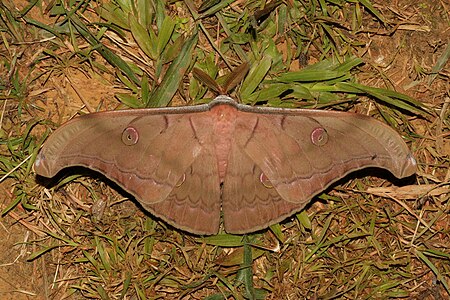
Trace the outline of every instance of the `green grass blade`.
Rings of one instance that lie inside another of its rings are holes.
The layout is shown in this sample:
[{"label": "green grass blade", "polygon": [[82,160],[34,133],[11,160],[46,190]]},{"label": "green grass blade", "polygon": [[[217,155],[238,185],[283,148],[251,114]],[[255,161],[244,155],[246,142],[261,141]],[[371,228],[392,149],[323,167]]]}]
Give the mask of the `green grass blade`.
[{"label": "green grass blade", "polygon": [[272,59],[268,57],[263,57],[260,62],[256,62],[252,65],[248,74],[241,86],[240,92],[241,98],[245,103],[247,96],[248,98],[252,92],[257,88],[264,78],[268,72],[270,68],[272,63]]},{"label": "green grass blade", "polygon": [[175,24],[171,17],[167,16],[166,16],[160,28],[158,33],[157,52],[160,56],[166,47],[172,36],[175,26]]},{"label": "green grass blade", "polygon": [[428,258],[422,251],[416,250],[415,253],[417,257],[421,260],[430,268],[437,278],[437,280],[439,280],[445,288],[448,294],[449,293],[450,295],[450,288],[447,281],[446,276],[445,278],[437,268]]},{"label": "green grass blade", "polygon": [[238,235],[224,234],[218,234],[216,235],[200,238],[199,241],[204,242],[204,243],[216,246],[225,247],[239,247],[243,245],[243,243],[242,236]]},{"label": "green grass blade", "polygon": [[443,53],[442,54],[438,59],[436,62],[436,63],[432,68],[430,77],[428,81],[428,84],[431,85],[431,84],[434,80],[440,71],[443,70],[443,69],[449,60],[450,58],[450,42],[448,42],[447,46]]},{"label": "green grass blade", "polygon": [[156,44],[155,39],[152,39],[149,33],[145,27],[138,23],[137,19],[130,14],[129,19],[130,28],[133,36],[136,42],[145,54],[149,56],[154,61],[158,56],[156,48],[157,48]]},{"label": "green grass blade", "polygon": [[197,43],[198,39],[197,33],[193,35],[193,36],[186,41],[181,50],[181,52],[171,64],[166,73],[161,83],[152,94],[147,102],[147,107],[158,107],[167,106],[176,92],[182,80],[184,75],[192,60],[193,56],[193,51]]}]

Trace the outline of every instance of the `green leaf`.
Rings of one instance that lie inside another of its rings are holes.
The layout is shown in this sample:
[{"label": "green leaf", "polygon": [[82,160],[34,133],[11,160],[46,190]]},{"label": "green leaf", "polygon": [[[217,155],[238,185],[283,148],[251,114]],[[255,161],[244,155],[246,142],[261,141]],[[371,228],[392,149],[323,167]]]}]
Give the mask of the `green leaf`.
[{"label": "green leaf", "polygon": [[296,216],[301,225],[305,227],[307,230],[311,230],[312,226],[311,221],[306,211],[304,210],[297,214],[296,215]]},{"label": "green leaf", "polygon": [[144,73],[144,76],[142,76],[141,85],[141,99],[148,99],[149,97],[150,92],[150,88],[147,76]]},{"label": "green leaf", "polygon": [[450,293],[450,288],[447,282],[447,279],[440,273],[438,269],[428,258],[424,253],[418,250],[416,250],[415,253],[417,257],[421,260],[430,268],[437,278],[443,285],[448,293]]},{"label": "green leaf", "polygon": [[445,66],[449,60],[450,58],[450,41],[442,54],[438,59],[436,62],[436,63],[432,68],[429,80],[428,81],[428,85],[432,85],[431,84],[434,80],[438,74]]},{"label": "green leaf", "polygon": [[[209,5],[209,8],[200,15],[199,18],[204,18],[208,16],[212,15],[234,2],[236,0],[228,0],[224,1],[217,1],[217,4]],[[215,1],[210,1],[213,2]],[[206,8],[206,5],[205,6]]]},{"label": "green leaf", "polygon": [[217,235],[205,237],[198,239],[200,242],[204,242],[204,243],[216,246],[225,247],[239,247],[243,245],[243,237],[239,235],[223,234],[217,234]]},{"label": "green leaf", "polygon": [[129,29],[127,17],[123,12],[123,11],[119,9],[114,5],[111,3],[106,3],[100,7],[96,8],[95,10],[102,18],[115,25],[124,29]]},{"label": "green leaf", "polygon": [[244,248],[243,262],[241,266],[243,268],[239,271],[241,271],[243,276],[245,289],[247,296],[247,298],[251,299],[255,299],[255,291],[253,281],[253,274],[252,267],[253,263],[252,248],[248,242],[248,237],[244,235],[244,245],[243,250]]},{"label": "green leaf", "polygon": [[285,241],[285,237],[282,231],[282,228],[280,224],[278,223],[277,223],[270,226],[270,230],[272,231],[279,241],[283,243]]},{"label": "green leaf", "polygon": [[170,40],[171,37],[174,30],[175,24],[171,17],[167,16],[166,16],[159,30],[158,35],[157,51],[158,55],[162,55],[161,54]]},{"label": "green leaf", "polygon": [[383,16],[381,15],[379,11],[375,9],[370,1],[366,0],[357,0],[364,6],[374,15],[382,22],[385,24],[387,23]]},{"label": "green leaf", "polygon": [[278,77],[277,80],[283,82],[305,82],[326,81],[342,77],[346,75],[346,72],[341,71],[327,70],[309,70],[305,69],[300,71],[286,73]]},{"label": "green leaf", "polygon": [[393,91],[385,89],[365,86],[360,84],[354,83],[343,83],[345,82],[339,84],[339,86],[349,88],[354,88],[358,90],[374,97],[397,108],[405,110],[415,114],[419,114],[428,113],[423,104],[416,100],[406,95]]},{"label": "green leaf", "polygon": [[271,67],[272,61],[269,57],[263,57],[258,63],[254,63],[251,67],[249,73],[242,84],[240,91],[241,98],[245,99],[247,97],[256,90],[256,89],[265,77]]},{"label": "green leaf", "polygon": [[147,102],[149,107],[156,107],[167,106],[176,92],[180,83],[182,80],[184,75],[192,60],[193,56],[192,52],[196,45],[198,40],[197,34],[195,34],[186,41],[182,48],[180,53],[172,63],[168,69],[161,83],[155,90],[150,97],[151,97]]},{"label": "green leaf", "polygon": [[32,261],[44,254],[56,248],[61,247],[61,245],[56,245],[58,244],[54,245],[47,246],[42,249],[32,253],[27,259],[28,262]]},{"label": "green leaf", "polygon": [[146,55],[147,55],[154,60],[158,57],[157,53],[156,46],[154,42],[155,40],[151,38],[149,33],[144,26],[138,23],[137,19],[132,15],[130,13],[129,18],[130,28],[133,36],[136,42]]},{"label": "green leaf", "polygon": [[142,102],[134,95],[130,94],[118,93],[115,95],[119,100],[119,101],[131,108],[142,108],[143,106]]}]

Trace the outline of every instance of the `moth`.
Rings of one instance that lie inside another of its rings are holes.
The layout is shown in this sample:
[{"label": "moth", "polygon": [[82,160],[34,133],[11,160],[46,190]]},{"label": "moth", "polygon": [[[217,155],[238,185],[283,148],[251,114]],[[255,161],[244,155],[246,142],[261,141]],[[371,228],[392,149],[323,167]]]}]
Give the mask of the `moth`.
[{"label": "moth", "polygon": [[302,109],[256,107],[239,104],[231,98],[221,95],[208,104],[193,106],[126,110],[92,113],[75,118],[59,128],[48,138],[36,159],[34,169],[39,176],[53,177],[62,169],[73,166],[82,166],[100,172],[126,190],[148,211],[177,228],[196,234],[216,234],[219,230],[222,214],[224,230],[229,233],[242,234],[260,230],[280,221],[302,210],[313,197],[350,172],[369,167],[385,168],[398,178],[412,176],[416,171],[416,162],[405,143],[395,130],[373,118],[355,113]]}]

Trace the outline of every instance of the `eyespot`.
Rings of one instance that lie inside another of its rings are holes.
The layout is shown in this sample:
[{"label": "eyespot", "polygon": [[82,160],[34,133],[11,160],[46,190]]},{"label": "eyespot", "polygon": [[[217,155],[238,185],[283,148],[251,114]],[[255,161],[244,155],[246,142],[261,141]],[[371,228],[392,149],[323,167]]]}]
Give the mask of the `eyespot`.
[{"label": "eyespot", "polygon": [[260,176],[260,182],[267,188],[273,188],[273,186],[271,182],[267,176],[263,173],[261,173]]},{"label": "eyespot", "polygon": [[319,146],[324,146],[328,141],[328,135],[325,129],[321,127],[316,127],[311,133],[311,141],[314,145]]},{"label": "eyespot", "polygon": [[137,130],[133,127],[130,126],[125,129],[122,134],[122,141],[125,145],[129,146],[133,145],[137,143],[139,139],[139,134]]}]

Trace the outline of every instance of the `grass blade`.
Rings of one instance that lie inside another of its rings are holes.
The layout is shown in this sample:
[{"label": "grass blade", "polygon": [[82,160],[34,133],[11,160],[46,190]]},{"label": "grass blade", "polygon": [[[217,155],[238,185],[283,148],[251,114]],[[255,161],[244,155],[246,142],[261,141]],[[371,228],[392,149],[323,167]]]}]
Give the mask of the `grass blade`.
[{"label": "grass blade", "polygon": [[193,55],[192,54],[198,40],[197,34],[195,34],[188,39],[182,47],[181,52],[171,64],[166,73],[161,83],[155,90],[150,97],[147,102],[147,107],[158,107],[167,106],[176,92],[182,80],[184,75],[192,60]]}]

